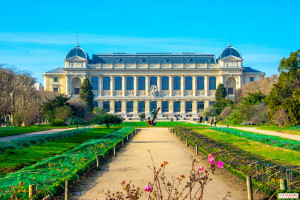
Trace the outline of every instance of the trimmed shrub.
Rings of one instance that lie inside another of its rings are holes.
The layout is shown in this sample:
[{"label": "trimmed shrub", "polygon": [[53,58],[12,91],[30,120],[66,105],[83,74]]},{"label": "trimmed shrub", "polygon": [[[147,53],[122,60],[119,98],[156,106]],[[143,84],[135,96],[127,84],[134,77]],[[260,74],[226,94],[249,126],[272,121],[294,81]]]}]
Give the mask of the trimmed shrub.
[{"label": "trimmed shrub", "polygon": [[65,126],[66,125],[64,121],[65,120],[57,119],[53,119],[50,124],[52,126]]},{"label": "trimmed shrub", "polygon": [[71,125],[83,125],[87,123],[83,120],[83,119],[76,116],[71,116],[73,117],[68,118],[66,122],[66,124]]}]

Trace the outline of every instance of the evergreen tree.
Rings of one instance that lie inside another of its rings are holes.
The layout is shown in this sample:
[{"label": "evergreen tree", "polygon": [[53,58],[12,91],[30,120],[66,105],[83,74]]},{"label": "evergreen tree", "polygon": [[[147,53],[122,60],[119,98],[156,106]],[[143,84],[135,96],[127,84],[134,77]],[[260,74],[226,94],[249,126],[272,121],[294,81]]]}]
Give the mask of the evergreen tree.
[{"label": "evergreen tree", "polygon": [[[278,70],[280,73],[279,78],[277,83],[273,85],[273,87],[270,92],[270,95],[266,99],[267,104],[270,110],[269,115],[270,119],[274,121],[276,116],[279,111],[283,111],[287,114],[289,122],[284,125],[300,125],[300,50],[297,51],[290,54],[290,57],[282,59],[279,66]],[[283,121],[287,119],[282,119]]]},{"label": "evergreen tree", "polygon": [[93,110],[93,103],[94,95],[92,91],[92,84],[91,86],[90,82],[88,78],[85,78],[80,88],[80,92],[79,95],[80,99],[81,99],[85,102],[86,102],[88,109]]},{"label": "evergreen tree", "polygon": [[228,99],[226,99],[227,93],[226,89],[223,84],[220,83],[217,88],[216,91],[215,97],[216,101],[216,104],[215,102],[214,106],[216,110],[216,113],[219,115],[222,111],[223,109],[229,105],[232,105],[234,102],[232,100]]}]

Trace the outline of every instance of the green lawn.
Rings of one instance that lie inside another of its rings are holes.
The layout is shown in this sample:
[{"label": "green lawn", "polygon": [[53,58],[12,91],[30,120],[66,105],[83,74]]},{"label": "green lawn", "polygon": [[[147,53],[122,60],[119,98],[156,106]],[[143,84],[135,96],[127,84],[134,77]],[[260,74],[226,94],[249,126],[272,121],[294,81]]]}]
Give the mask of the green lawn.
[{"label": "green lawn", "polygon": [[70,136],[70,137],[49,142],[39,145],[32,146],[24,149],[19,150],[7,151],[4,154],[0,155],[0,174],[4,174],[8,172],[12,172],[24,167],[35,163],[39,161],[62,153],[74,148],[79,145],[88,140],[93,139],[99,138],[117,129],[114,128],[93,128],[86,133],[78,135]]},{"label": "green lawn", "polygon": [[193,129],[196,131],[200,134],[210,137],[216,140],[216,141],[220,141],[225,142],[233,146],[235,146],[241,149],[263,157],[269,159],[273,160],[278,163],[287,164],[300,165],[300,153],[298,152],[277,147],[272,146],[258,142],[251,141],[247,139],[223,133],[208,129],[203,128],[201,129]]},{"label": "green lawn", "polygon": [[69,128],[76,127],[76,125],[64,126],[58,126],[40,125],[33,125],[35,126],[25,127],[21,126],[19,127],[15,126],[9,127],[1,127],[0,130],[0,137],[2,137],[16,135],[33,132],[48,130],[55,129],[64,129]]}]

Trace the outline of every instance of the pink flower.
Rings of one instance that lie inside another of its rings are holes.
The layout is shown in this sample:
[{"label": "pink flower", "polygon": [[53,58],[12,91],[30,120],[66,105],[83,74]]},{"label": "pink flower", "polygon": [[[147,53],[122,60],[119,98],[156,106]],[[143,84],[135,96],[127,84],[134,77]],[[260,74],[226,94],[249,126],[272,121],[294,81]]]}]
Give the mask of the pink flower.
[{"label": "pink flower", "polygon": [[225,164],[221,161],[220,161],[216,162],[217,169],[218,168],[219,168],[223,169],[224,165]]},{"label": "pink flower", "polygon": [[151,191],[152,188],[148,185],[147,186],[146,184],[145,189],[147,192]]},{"label": "pink flower", "polygon": [[199,169],[200,170],[204,170],[204,167],[200,166]]},{"label": "pink flower", "polygon": [[209,157],[208,161],[210,164],[214,164],[215,160],[213,157]]},{"label": "pink flower", "polygon": [[213,157],[213,154],[209,154],[209,158]]}]

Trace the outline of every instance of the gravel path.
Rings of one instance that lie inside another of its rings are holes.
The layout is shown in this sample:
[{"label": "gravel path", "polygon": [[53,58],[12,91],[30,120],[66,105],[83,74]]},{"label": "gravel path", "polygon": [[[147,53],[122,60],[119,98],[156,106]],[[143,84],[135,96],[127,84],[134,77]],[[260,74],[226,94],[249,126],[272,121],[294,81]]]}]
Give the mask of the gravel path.
[{"label": "gravel path", "polygon": [[[143,188],[153,177],[152,173],[147,166],[151,164],[151,159],[148,150],[150,150],[154,160],[155,165],[158,166],[164,161],[168,161],[169,164],[166,169],[167,177],[177,177],[181,174],[188,175],[192,164],[191,156],[194,155],[194,149],[187,148],[184,143],[179,141],[179,139],[169,132],[167,128],[143,128],[133,139],[117,152],[117,156],[114,157],[107,162],[103,163],[100,171],[94,171],[78,183],[78,185],[71,189],[71,199],[92,200],[104,200],[105,196],[102,191],[107,191],[108,189],[112,192],[121,191],[121,187],[120,183],[125,180],[126,182],[130,181],[136,186]],[[212,181],[208,183],[205,189],[204,199],[209,199],[214,200],[223,199],[226,195],[229,190],[232,196],[228,199],[238,200],[247,199],[247,194],[245,190],[245,184],[240,180],[234,177],[224,170],[217,169],[215,173],[210,175]],[[207,168],[209,163],[205,160],[198,164]],[[141,199],[147,199],[145,196]],[[200,159],[199,155],[196,159]]]},{"label": "gravel path", "polygon": [[[0,137],[0,142],[7,142],[17,139],[23,138],[36,136],[46,134],[52,134],[65,131],[76,129],[76,127],[72,128],[60,129],[54,129],[42,131],[33,132],[29,133],[22,134],[9,136],[4,137]],[[82,128],[93,127],[94,125],[92,126],[80,127],[78,128]]]}]

